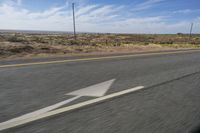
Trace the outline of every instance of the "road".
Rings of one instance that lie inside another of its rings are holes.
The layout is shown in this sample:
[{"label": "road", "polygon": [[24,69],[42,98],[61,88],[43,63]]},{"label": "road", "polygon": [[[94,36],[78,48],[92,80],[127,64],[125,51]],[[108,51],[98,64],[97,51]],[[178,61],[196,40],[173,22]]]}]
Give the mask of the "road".
[{"label": "road", "polygon": [[[70,57],[66,58],[25,60],[20,60],[0,61],[0,124],[9,120],[50,106],[69,99],[74,98],[76,94],[81,96],[69,103],[60,107],[61,109],[81,103],[122,92],[134,87],[143,86],[142,89],[98,102],[95,102],[89,105],[60,113],[31,122],[4,130],[0,131],[3,133],[130,133],[134,132],[139,133],[186,133],[200,123],[200,50],[190,50],[188,51],[173,51],[150,53],[144,53],[132,55],[118,55],[98,57],[86,57],[82,59]],[[91,96],[85,96],[85,90],[80,93],[79,90],[85,88],[90,92],[92,88],[99,88],[101,95],[94,91]],[[105,83],[109,84],[106,90],[100,90],[106,87]]]}]

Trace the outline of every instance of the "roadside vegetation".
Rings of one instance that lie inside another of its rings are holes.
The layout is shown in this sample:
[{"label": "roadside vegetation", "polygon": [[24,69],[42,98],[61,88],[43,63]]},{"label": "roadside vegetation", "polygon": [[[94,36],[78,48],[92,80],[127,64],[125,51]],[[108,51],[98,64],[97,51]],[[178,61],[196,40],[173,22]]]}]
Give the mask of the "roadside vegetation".
[{"label": "roadside vegetation", "polygon": [[72,34],[65,34],[60,33],[58,34],[54,33],[48,34],[24,33],[20,33],[2,32],[0,35],[0,58],[29,56],[44,55],[66,54],[68,55],[72,54],[95,53],[121,52],[130,52],[141,51],[158,50],[180,48],[196,48],[200,47],[200,34],[194,34],[190,37],[189,35],[180,33],[176,34],[117,34],[91,34],[83,33],[77,35],[77,40],[75,41]]}]

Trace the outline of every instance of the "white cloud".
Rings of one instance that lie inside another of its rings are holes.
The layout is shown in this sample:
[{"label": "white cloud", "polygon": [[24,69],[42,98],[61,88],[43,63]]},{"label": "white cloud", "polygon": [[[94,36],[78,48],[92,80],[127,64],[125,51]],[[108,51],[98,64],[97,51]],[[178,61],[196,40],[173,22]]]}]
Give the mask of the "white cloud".
[{"label": "white cloud", "polygon": [[[187,32],[191,22],[186,21],[182,22],[172,23],[167,23],[165,16],[141,17],[124,17],[122,10],[127,8],[123,6],[107,5],[85,5],[83,6],[79,6],[76,8],[77,22],[77,27],[78,31],[91,32],[106,32],[129,33],[168,33]],[[39,12],[32,11],[27,9],[21,8],[12,4],[2,3],[0,6],[0,18],[1,22],[0,29],[10,29],[33,30],[43,30],[66,31],[73,31],[72,20],[72,13],[71,8],[66,8],[63,6],[51,8],[47,10]],[[150,0],[142,5],[146,5],[146,8],[148,7],[147,5],[151,5],[158,2],[160,2],[163,0]],[[200,18],[196,18],[194,22],[198,22]],[[195,28],[195,32],[200,32],[200,30],[196,29]]]},{"label": "white cloud", "polygon": [[84,7],[86,8],[81,8],[76,12],[76,16],[80,16],[86,14],[90,12],[98,7],[98,5],[90,5],[88,6]]},{"label": "white cloud", "polygon": [[0,3],[11,5],[13,5],[18,6],[22,4],[22,0],[2,0]]},{"label": "white cloud", "polygon": [[[93,6],[87,6],[78,10],[78,14],[79,14],[77,18],[78,21],[77,22],[81,23],[85,22],[83,23],[95,23],[95,24],[111,22],[115,20],[115,17],[117,20],[118,14],[117,16],[117,12],[121,11],[122,6],[118,7],[116,7],[112,5],[107,5],[105,6],[95,6],[97,8],[92,8],[91,7],[95,7]],[[87,12],[83,12],[84,10],[86,11],[85,9],[89,9],[90,8],[92,9],[88,10]],[[83,13],[80,13],[81,12]]]},{"label": "white cloud", "polygon": [[132,11],[139,11],[148,9],[156,5],[157,4],[162,2],[166,0],[148,0],[135,6],[133,10],[132,8]]},{"label": "white cloud", "polygon": [[190,13],[194,11],[190,9],[183,9],[185,10],[181,10],[173,11],[173,13]]},{"label": "white cloud", "polygon": [[188,28],[190,25],[190,23],[188,22],[181,22],[173,24],[169,24],[163,21],[162,17],[147,17],[143,18],[127,19],[125,20],[113,22],[103,26],[93,28],[97,31],[96,32],[100,31],[102,32],[106,30],[118,33],[153,33],[151,34],[158,33],[174,33],[181,32],[186,33],[188,32]]},{"label": "white cloud", "polygon": [[184,9],[182,10],[177,10],[172,12],[172,13],[177,14],[185,14],[197,12],[200,12],[200,9]]},{"label": "white cloud", "polygon": [[59,14],[62,10],[63,9],[65,8],[63,7],[53,7],[55,8],[51,8],[45,11],[41,12],[31,12],[27,13],[28,18],[34,19],[38,19],[36,18],[40,19],[43,18],[41,19],[46,18],[56,15],[60,15]]}]

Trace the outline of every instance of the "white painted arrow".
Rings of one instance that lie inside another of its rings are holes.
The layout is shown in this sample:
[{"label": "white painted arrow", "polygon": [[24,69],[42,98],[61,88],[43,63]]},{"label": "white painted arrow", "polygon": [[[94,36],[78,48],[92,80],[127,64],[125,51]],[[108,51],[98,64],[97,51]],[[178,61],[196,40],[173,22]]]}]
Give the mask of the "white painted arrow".
[{"label": "white painted arrow", "polygon": [[0,126],[9,124],[15,122],[21,121],[27,119],[32,118],[45,113],[53,110],[58,108],[71,102],[83,96],[98,97],[104,96],[104,95],[109,89],[115,80],[116,79],[113,79],[111,80],[94,85],[78,90],[67,94],[65,95],[71,95],[76,96],[72,98],[58,103],[47,107],[30,113],[26,114],[16,118],[14,118],[5,122],[1,123],[0,122]]},{"label": "white painted arrow", "polygon": [[91,86],[90,86],[86,88],[81,89],[76,91],[74,91],[70,93],[66,94],[67,95],[83,96],[98,97],[104,96],[105,94],[109,89],[115,80],[116,79],[114,79],[101,83]]}]

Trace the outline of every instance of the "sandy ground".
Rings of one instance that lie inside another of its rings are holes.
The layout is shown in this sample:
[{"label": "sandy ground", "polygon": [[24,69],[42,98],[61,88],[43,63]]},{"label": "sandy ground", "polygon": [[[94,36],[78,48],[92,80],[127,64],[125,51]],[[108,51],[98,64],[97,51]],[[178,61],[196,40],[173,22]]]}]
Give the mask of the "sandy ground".
[{"label": "sandy ground", "polygon": [[[72,57],[70,56],[75,56],[102,55],[116,54],[125,53],[132,53],[143,52],[158,51],[186,49],[188,48],[165,47],[155,44],[151,44],[149,45],[144,46],[140,45],[133,45],[113,46],[101,46],[97,47],[89,46],[53,46],[45,48],[42,48],[45,50],[37,49],[30,49],[32,50],[21,49],[24,51],[20,51],[15,53],[10,54],[0,55],[0,60],[20,59],[34,58],[47,57],[60,57],[67,56]],[[14,48],[17,46],[13,46]],[[37,48],[39,47],[37,46],[36,46]]]}]

